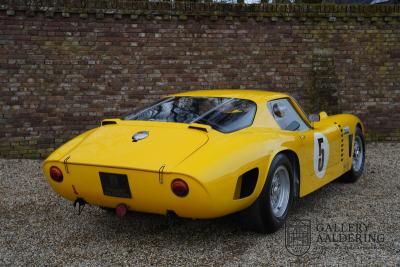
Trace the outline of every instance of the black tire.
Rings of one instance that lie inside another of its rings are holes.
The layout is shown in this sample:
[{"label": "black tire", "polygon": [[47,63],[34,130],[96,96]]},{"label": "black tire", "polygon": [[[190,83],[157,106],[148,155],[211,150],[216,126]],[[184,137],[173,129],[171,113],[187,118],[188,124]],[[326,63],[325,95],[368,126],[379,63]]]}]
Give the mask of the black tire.
[{"label": "black tire", "polygon": [[349,183],[353,183],[357,181],[361,176],[363,172],[365,165],[365,141],[362,131],[359,127],[357,127],[353,143],[354,143],[353,147],[353,158],[355,157],[355,153],[354,149],[357,141],[361,143],[362,149],[361,160],[362,160],[359,168],[355,168],[353,160],[352,161],[352,165],[351,169],[340,178],[341,183],[342,182]]},{"label": "black tire", "polygon": [[[254,203],[248,208],[240,212],[240,219],[242,224],[246,229],[261,233],[273,233],[282,227],[288,215],[293,200],[295,184],[294,183],[294,174],[293,165],[288,158],[288,157],[281,153],[274,158],[269,169],[266,181],[260,194]],[[271,190],[273,177],[276,171],[281,166],[285,167],[289,175],[289,185],[290,185],[288,202],[286,208],[281,216],[277,217],[273,211],[271,201]]]}]

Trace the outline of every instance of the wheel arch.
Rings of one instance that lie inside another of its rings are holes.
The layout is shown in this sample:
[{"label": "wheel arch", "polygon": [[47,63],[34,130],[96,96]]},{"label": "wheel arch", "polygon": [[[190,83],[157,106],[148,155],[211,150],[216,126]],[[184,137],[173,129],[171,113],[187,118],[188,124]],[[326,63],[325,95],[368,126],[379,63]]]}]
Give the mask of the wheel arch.
[{"label": "wheel arch", "polygon": [[[356,128],[355,128],[357,131],[357,128],[360,128],[361,132],[363,136],[361,139],[362,139],[363,146],[364,150],[364,152],[366,151],[365,136],[364,126],[359,120],[356,124]],[[355,134],[354,137],[355,139]]]},{"label": "wheel arch", "polygon": [[356,124],[356,128],[360,128],[360,129],[364,135],[365,130],[364,127],[361,122],[357,122]]},{"label": "wheel arch", "polygon": [[[300,189],[300,178],[301,180],[300,173],[300,165],[299,158],[296,152],[293,150],[289,148],[284,148],[278,151],[277,151],[271,156],[268,167],[267,176],[272,163],[272,162],[277,155],[281,154],[285,155],[289,159],[292,164],[292,167],[294,171],[295,186],[294,190],[295,194],[295,197],[299,197]],[[267,177],[265,177],[264,182],[265,184],[267,181]]]},{"label": "wheel arch", "polygon": [[277,154],[283,154],[288,157],[290,161],[292,164],[292,166],[294,173],[293,172],[294,178],[295,187],[294,189],[295,195],[294,195],[296,198],[299,197],[300,187],[300,166],[299,159],[297,153],[292,150],[288,149],[278,152],[280,153]]}]

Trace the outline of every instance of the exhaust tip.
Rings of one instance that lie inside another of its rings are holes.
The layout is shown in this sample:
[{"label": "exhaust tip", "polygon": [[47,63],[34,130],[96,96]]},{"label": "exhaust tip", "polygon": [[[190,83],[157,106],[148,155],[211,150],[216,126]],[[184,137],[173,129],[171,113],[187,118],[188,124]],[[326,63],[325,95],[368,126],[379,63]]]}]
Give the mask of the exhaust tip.
[{"label": "exhaust tip", "polygon": [[126,205],[124,204],[120,204],[116,207],[115,212],[116,210],[116,215],[120,218],[124,217],[126,214],[128,209]]}]

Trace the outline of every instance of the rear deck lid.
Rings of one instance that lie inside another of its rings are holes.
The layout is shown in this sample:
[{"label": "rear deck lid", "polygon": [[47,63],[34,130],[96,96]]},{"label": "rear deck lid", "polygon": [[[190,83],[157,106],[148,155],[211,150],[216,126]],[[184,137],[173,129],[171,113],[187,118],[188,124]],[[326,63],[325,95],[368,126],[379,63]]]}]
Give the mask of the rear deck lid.
[{"label": "rear deck lid", "polygon": [[117,124],[108,125],[100,127],[83,141],[65,157],[69,156],[68,163],[75,164],[79,164],[139,169],[144,170],[158,171],[163,164],[167,167],[174,167],[198,149],[208,141],[208,136],[207,131],[189,128],[187,124],[156,122],[122,121]]}]

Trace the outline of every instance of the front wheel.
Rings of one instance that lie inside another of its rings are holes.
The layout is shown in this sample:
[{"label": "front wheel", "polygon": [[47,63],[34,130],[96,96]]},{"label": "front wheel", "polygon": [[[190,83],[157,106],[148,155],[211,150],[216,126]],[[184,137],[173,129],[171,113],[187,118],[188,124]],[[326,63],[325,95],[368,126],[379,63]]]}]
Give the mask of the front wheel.
[{"label": "front wheel", "polygon": [[354,145],[352,163],[352,168],[342,177],[341,181],[349,183],[353,183],[357,181],[362,174],[364,169],[365,161],[365,146],[364,137],[360,128],[358,127],[357,126],[354,141]]},{"label": "front wheel", "polygon": [[254,203],[247,209],[241,212],[240,216],[242,224],[248,229],[262,233],[271,233],[277,231],[284,223],[287,217],[293,200],[294,190],[293,168],[289,159],[283,154],[278,154],[273,160],[270,167],[266,181],[260,194]]}]

